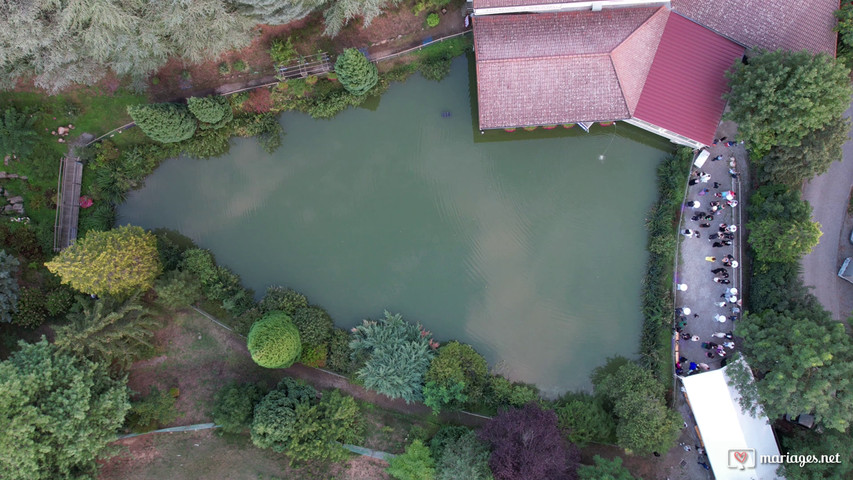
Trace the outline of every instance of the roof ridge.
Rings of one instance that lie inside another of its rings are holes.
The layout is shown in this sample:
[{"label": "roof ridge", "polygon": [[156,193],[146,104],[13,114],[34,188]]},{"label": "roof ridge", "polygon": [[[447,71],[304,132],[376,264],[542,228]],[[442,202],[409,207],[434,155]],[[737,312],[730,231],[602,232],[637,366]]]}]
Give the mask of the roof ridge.
[{"label": "roof ridge", "polygon": [[609,52],[604,52],[600,53],[569,54],[553,55],[531,56],[488,59],[477,60],[477,62],[490,63],[514,62],[532,60],[555,59],[593,57],[606,57],[612,61],[612,59]]},{"label": "roof ridge", "polygon": [[608,54],[609,55],[627,42],[633,37],[645,26],[649,23],[662,11],[667,11],[668,14],[672,12],[662,5],[651,15],[644,21],[640,24],[626,37],[613,48]]},{"label": "roof ridge", "polygon": [[629,118],[633,116],[634,113],[630,107],[627,100],[625,96],[625,88],[621,78],[611,55],[608,52],[607,56],[610,62],[610,65],[616,78],[619,88],[620,97],[625,109],[628,113]]}]

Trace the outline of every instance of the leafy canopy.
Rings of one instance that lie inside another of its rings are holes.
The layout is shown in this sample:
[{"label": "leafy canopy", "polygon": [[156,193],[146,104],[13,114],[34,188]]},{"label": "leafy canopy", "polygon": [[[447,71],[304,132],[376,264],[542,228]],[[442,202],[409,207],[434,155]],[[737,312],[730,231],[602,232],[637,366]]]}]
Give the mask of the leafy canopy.
[{"label": "leafy canopy", "polygon": [[299,333],[289,317],[284,312],[273,312],[268,314],[252,326],[248,336],[248,348],[253,360],[260,366],[268,368],[286,368],[293,364],[300,356],[302,349]]},{"label": "leafy canopy", "polygon": [[573,478],[579,462],[579,453],[576,447],[566,442],[558,426],[556,414],[550,410],[544,410],[531,403],[520,409],[509,409],[499,414],[480,430],[479,437],[490,444],[493,450],[488,464],[496,480],[548,480]]},{"label": "leafy canopy", "polygon": [[190,111],[186,105],[170,103],[160,103],[162,104],[132,105],[127,107],[128,113],[136,124],[149,138],[162,143],[173,143],[189,139],[194,135],[198,126],[197,120],[191,115]]},{"label": "leafy canopy", "polygon": [[386,471],[390,475],[395,479],[400,480],[435,480],[435,474],[434,461],[430,454],[430,450],[421,441],[416,439],[413,443],[406,447],[405,453],[389,459],[389,466]]},{"label": "leafy canopy", "polygon": [[350,345],[352,358],[356,361],[364,361],[364,366],[356,372],[366,387],[393,398],[402,398],[408,403],[422,399],[421,391],[424,377],[434,353],[432,347],[437,345],[431,341],[431,334],[420,326],[405,322],[399,314],[393,315],[386,311],[385,318],[375,321],[364,320],[363,324],[354,328]]},{"label": "leafy canopy", "polygon": [[240,433],[251,425],[255,405],[265,396],[256,385],[231,383],[218,392],[214,400],[213,421],[220,426],[221,431],[225,433]]},{"label": "leafy canopy", "polygon": [[137,226],[122,226],[109,231],[89,231],[84,238],[78,240],[44,265],[53,273],[61,278],[63,284],[67,284],[80,292],[101,295],[123,296],[152,287],[155,279],[160,274],[160,264],[156,246],[156,238],[150,233]]},{"label": "leafy canopy", "polygon": [[492,480],[492,475],[488,463],[491,453],[488,446],[478,438],[476,432],[467,431],[460,436],[449,439],[442,450],[441,455],[436,457],[436,480]]},{"label": "leafy canopy", "polygon": [[781,183],[796,187],[804,181],[826,172],[833,162],[842,160],[842,145],[849,139],[850,121],[846,118],[837,118],[832,120],[823,127],[812,131],[803,138],[801,144],[793,147],[785,146],[778,146],[771,148],[769,153],[756,163],[757,179],[758,183]]},{"label": "leafy canopy", "polygon": [[598,455],[594,456],[594,465],[583,465],[578,470],[578,476],[579,480],[636,480],[626,468],[622,466],[622,459],[619,457],[615,457],[610,461]]},{"label": "leafy canopy", "polygon": [[738,131],[749,143],[754,154],[763,157],[773,146],[795,147],[802,144],[804,137],[841,117],[849,105],[851,93],[848,77],[849,70],[826,54],[813,55],[807,51],[793,52],[779,50],[771,52],[759,50],[757,55],[750,57],[748,65],[738,62],[727,74],[731,90],[726,96],[731,109],[726,117],[738,123]]},{"label": "leafy canopy", "polygon": [[752,196],[749,211],[752,220],[746,225],[750,230],[748,241],[755,252],[757,260],[764,262],[796,262],[817,244],[821,235],[819,224],[811,221],[811,206],[800,198],[799,191],[780,185],[768,185],[758,189]]},{"label": "leafy canopy", "polygon": [[388,5],[397,5],[400,0],[334,0],[326,10],[324,14],[326,26],[324,32],[325,35],[332,37],[336,36],[342,28],[348,24],[350,20],[359,16],[363,17],[363,27],[369,26],[372,20],[383,13],[383,9]]},{"label": "leafy canopy", "polygon": [[34,146],[38,139],[38,135],[33,126],[36,120],[34,116],[20,113],[13,107],[8,107],[3,113],[0,122],[0,160],[8,156],[13,158],[26,159],[32,152]]},{"label": "leafy canopy", "polygon": [[438,387],[451,388],[459,384],[465,384],[462,392],[469,402],[475,403],[482,400],[489,378],[488,364],[483,356],[478,353],[469,345],[460,343],[455,340],[444,345],[438,350],[438,354],[433,358],[426,376],[427,381],[435,382]]},{"label": "leafy canopy", "polygon": [[75,83],[95,84],[111,71],[120,76],[130,75],[138,87],[146,77],[173,57],[180,57],[195,64],[229,49],[248,46],[254,22],[234,12],[226,0],[154,0],[146,2],[131,2],[116,0],[93,0],[85,2],[59,2],[50,0],[4,2],[0,24],[0,45],[4,45],[0,57],[4,68],[0,76],[0,88],[11,89],[20,77],[34,77],[35,85],[54,93]]},{"label": "leafy canopy", "polygon": [[618,357],[595,370],[592,377],[596,395],[601,396],[612,410],[617,419],[616,435],[617,444],[633,454],[646,455],[656,451],[663,452],[672,447],[681,429],[680,415],[666,407],[663,395],[666,388],[649,371],[632,362]]},{"label": "leafy canopy", "polygon": [[81,312],[68,314],[68,323],[55,327],[56,336],[55,343],[60,352],[66,352],[109,364],[115,362],[120,365],[126,367],[148,350],[153,349],[153,335],[160,323],[152,316],[150,311],[139,303],[137,295],[122,303],[109,299],[100,299],[86,306]]},{"label": "leafy canopy", "polygon": [[298,405],[310,403],[317,395],[316,390],[309,385],[286,376],[274,390],[268,393],[255,407],[251,430],[251,438],[254,445],[260,448],[271,448],[277,452],[284,452],[288,447],[289,443],[295,432],[295,426],[298,419],[296,409]]},{"label": "leafy canopy", "polygon": [[201,122],[199,126],[202,130],[209,129],[217,129],[223,127],[233,119],[233,111],[228,99],[222,96],[210,96],[206,97],[190,97],[187,104],[189,111]]},{"label": "leafy canopy", "polygon": [[813,413],[818,423],[840,432],[846,431],[853,421],[853,343],[841,323],[833,321],[823,309],[811,312],[779,313],[769,310],[756,314],[747,314],[737,323],[735,333],[743,339],[743,353],[757,377],[752,388],[740,361],[733,364],[737,383],[741,387],[743,407],[755,412],[756,400],[760,400],[768,416],[774,419],[786,413]]},{"label": "leafy canopy", "polygon": [[337,75],[339,80],[346,90],[354,95],[360,96],[366,94],[378,83],[378,71],[376,65],[369,61],[363,53],[353,48],[349,48],[339,55],[336,61],[334,69]]},{"label": "leafy canopy", "polygon": [[0,364],[0,428],[4,434],[0,438],[0,470],[5,478],[11,480],[36,480],[75,479],[94,474],[97,467],[96,460],[115,436],[130,408],[129,393],[124,379],[117,380],[110,378],[105,368],[88,360],[57,352],[43,337],[40,342],[34,344],[20,343],[21,349]]},{"label": "leafy canopy", "polygon": [[0,250],[0,322],[4,323],[8,323],[12,321],[12,315],[17,309],[19,286],[15,277],[19,264],[18,260],[12,255],[6,253],[5,250]]}]

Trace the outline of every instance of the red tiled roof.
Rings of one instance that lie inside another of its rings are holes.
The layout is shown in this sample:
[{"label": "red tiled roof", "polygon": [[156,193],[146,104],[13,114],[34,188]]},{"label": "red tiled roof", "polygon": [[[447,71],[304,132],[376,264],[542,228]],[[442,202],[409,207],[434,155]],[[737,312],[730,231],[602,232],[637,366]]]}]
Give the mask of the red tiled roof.
[{"label": "red tiled roof", "polygon": [[519,14],[511,15],[494,15],[475,17],[476,27],[474,31],[478,60],[487,60],[564,55],[575,55],[608,53],[621,43],[658,9],[652,8],[633,8],[599,12],[583,11],[556,13]]},{"label": "red tiled roof", "polygon": [[783,49],[797,51],[805,49],[815,53],[823,52],[834,56],[836,47],[836,34],[833,30],[836,22],[833,12],[839,8],[839,0],[671,0],[672,8],[677,12],[707,27],[750,47],[760,47],[770,50]]},{"label": "red tiled roof", "polygon": [[517,6],[528,6],[545,4],[566,3],[572,3],[586,0],[473,0],[473,8],[479,9],[480,8],[506,7]]},{"label": "red tiled roof", "polygon": [[625,99],[631,112],[635,109],[657,50],[665,26],[670,15],[668,10],[661,8],[643,26],[632,33],[622,44],[617,46],[611,53],[611,57],[620,82]]},{"label": "red tiled roof", "polygon": [[632,96],[636,97],[635,77],[643,77],[648,70],[624,58],[619,63],[627,66],[619,76],[609,53],[630,37],[630,43],[624,55],[634,55],[650,62],[657,45],[655,35],[631,34],[642,28],[660,28],[658,17],[668,15],[665,8],[633,8],[598,12],[582,11],[542,14],[499,15],[475,17],[474,35],[477,61],[477,78],[480,127],[484,129],[622,119],[631,117],[620,82],[628,83]]},{"label": "red tiled roof", "polygon": [[611,61],[606,54],[590,56],[576,56],[544,57],[478,62],[477,67],[480,127],[484,129],[569,123],[580,121],[596,121],[629,118],[629,112],[622,98],[620,88]]},{"label": "red tiled roof", "polygon": [[745,48],[677,14],[671,14],[667,23],[656,54],[634,113],[634,117],[706,144],[711,143],[725,106],[722,95],[729,90],[724,72],[743,56]]}]

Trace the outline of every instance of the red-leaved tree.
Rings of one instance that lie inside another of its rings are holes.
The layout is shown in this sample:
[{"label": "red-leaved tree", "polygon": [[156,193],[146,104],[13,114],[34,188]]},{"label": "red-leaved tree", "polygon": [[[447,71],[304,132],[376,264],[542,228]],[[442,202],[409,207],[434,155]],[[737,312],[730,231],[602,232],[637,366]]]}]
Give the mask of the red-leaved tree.
[{"label": "red-leaved tree", "polygon": [[513,409],[502,412],[486,425],[479,433],[480,438],[490,443],[492,450],[489,465],[496,480],[573,480],[577,478],[576,473],[580,456],[577,448],[565,440],[559,427],[556,414],[551,410],[543,410],[532,402],[520,409]]}]

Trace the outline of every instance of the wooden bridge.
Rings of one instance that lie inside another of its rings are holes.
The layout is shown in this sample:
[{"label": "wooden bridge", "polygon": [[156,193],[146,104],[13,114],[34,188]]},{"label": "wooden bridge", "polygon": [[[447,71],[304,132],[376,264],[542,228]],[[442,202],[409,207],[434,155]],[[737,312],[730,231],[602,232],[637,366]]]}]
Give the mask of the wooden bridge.
[{"label": "wooden bridge", "polygon": [[71,153],[63,158],[60,164],[57,198],[57,209],[54,228],[54,251],[60,251],[73,243],[76,239],[80,204],[81,183],[83,170],[83,165],[77,157]]},{"label": "wooden bridge", "polygon": [[278,66],[278,76],[279,80],[285,80],[319,75],[327,73],[332,70],[329,55],[325,52],[321,52],[316,54],[302,57],[286,65],[282,65]]}]

